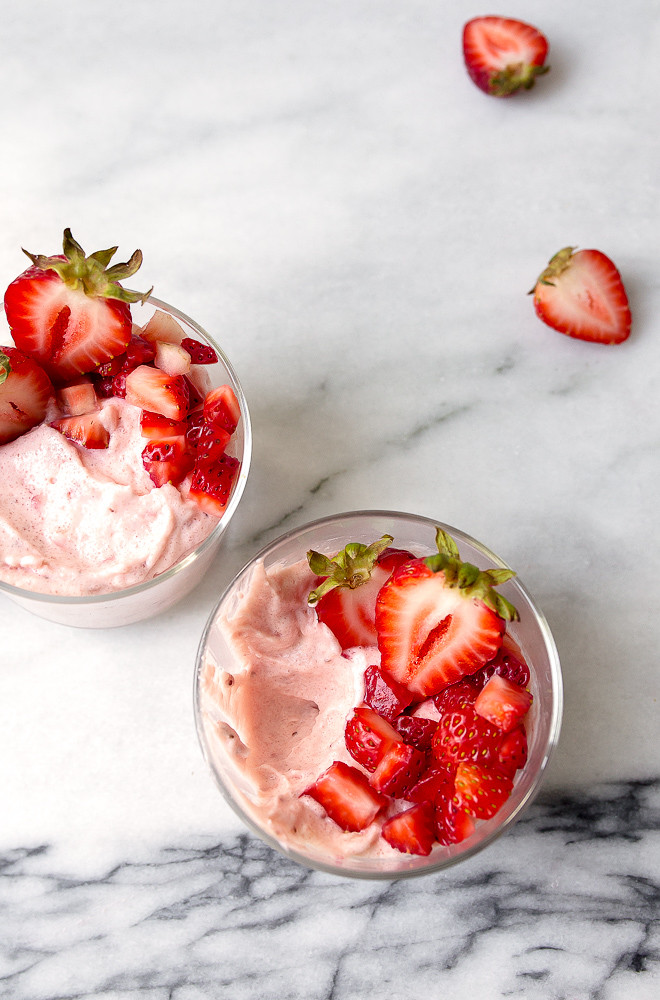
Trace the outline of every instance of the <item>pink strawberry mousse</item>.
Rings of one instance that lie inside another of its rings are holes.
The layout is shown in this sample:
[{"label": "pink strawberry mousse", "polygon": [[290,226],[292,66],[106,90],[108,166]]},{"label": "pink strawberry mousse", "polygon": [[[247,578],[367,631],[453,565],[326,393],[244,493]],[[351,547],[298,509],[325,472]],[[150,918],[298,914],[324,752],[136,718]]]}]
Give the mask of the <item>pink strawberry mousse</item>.
[{"label": "pink strawberry mousse", "polygon": [[344,733],[347,719],[364,695],[364,670],[380,661],[377,647],[357,647],[343,654],[338,641],[306,603],[315,579],[305,560],[294,565],[265,569],[263,563],[257,563],[245,588],[235,594],[213,623],[206,647],[216,651],[226,645],[229,654],[217,662],[212,652],[207,652],[201,679],[201,711],[209,749],[236,802],[257,825],[286,848],[300,847],[337,860],[350,856],[401,857],[381,836],[378,821],[359,833],[342,830],[309,795],[299,796],[334,760],[355,764],[346,748]]},{"label": "pink strawberry mousse", "polygon": [[48,424],[48,420],[0,448],[0,580],[23,589],[58,595],[86,595],[115,591],[137,585],[162,573],[203,541],[218,522],[170,484],[155,489],[144,467],[141,454],[146,442],[140,432],[140,409],[116,397],[101,402],[101,421],[111,433],[107,449],[82,449]]}]

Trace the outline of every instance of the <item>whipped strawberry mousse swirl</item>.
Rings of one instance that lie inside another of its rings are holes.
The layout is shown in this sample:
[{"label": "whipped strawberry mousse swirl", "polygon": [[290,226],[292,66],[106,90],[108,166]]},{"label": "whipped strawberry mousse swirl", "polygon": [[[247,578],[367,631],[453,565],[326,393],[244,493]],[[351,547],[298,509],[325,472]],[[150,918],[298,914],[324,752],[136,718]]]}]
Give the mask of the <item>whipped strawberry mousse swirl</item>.
[{"label": "whipped strawberry mousse swirl", "polygon": [[249,585],[215,623],[235,655],[237,667],[229,672],[209,655],[202,680],[203,705],[218,752],[230,761],[237,796],[248,813],[284,846],[326,853],[327,857],[422,855],[469,838],[480,821],[493,818],[512,792],[515,775],[527,760],[526,715],[532,703],[529,668],[506,626],[519,617],[516,610],[495,588],[514,575],[509,569],[482,570],[460,559],[454,539],[437,528],[437,554],[422,559],[393,546],[389,534],[370,545],[351,543],[332,558],[310,550],[306,562],[266,570],[258,563]]},{"label": "whipped strawberry mousse swirl", "polygon": [[158,309],[143,329],[132,323],[131,305],[150,296],[125,289],[120,282],[136,273],[143,259],[138,249],[126,263],[110,265],[117,247],[87,255],[66,229],[62,254],[49,257],[26,252],[32,264],[5,290],[5,310],[13,343],[0,349],[0,580],[24,589],[53,594],[80,595],[111,592],[144,582],[171,567],[206,538],[226,509],[240,466],[229,445],[240,418],[240,406],[230,385],[212,388],[206,367],[219,361],[213,348],[186,336],[182,327],[170,314]]}]

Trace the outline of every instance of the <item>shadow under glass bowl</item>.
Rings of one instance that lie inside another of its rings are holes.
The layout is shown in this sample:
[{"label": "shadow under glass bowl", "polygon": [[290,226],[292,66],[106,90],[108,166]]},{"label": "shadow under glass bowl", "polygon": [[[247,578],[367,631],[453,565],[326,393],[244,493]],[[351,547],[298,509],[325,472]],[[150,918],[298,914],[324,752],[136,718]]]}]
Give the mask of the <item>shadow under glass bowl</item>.
[{"label": "shadow under glass bowl", "polygon": [[252,438],[250,417],[245,396],[232,364],[214,339],[198,324],[184,313],[152,296],[145,302],[130,306],[134,323],[143,328],[157,310],[170,315],[182,326],[185,335],[213,347],[218,357],[218,363],[204,366],[213,387],[229,383],[240,404],[241,419],[226,451],[241,461],[240,470],[225,512],[204,540],[165,571],[150,579],[125,589],[80,596],[55,595],[28,590],[0,581],[0,593],[37,616],[62,624],[84,628],[102,628],[122,626],[152,617],[170,608],[188,594],[202,579],[212,562],[243,494],[249,472],[252,450]]},{"label": "shadow under glass bowl", "polygon": [[459,529],[425,517],[390,511],[355,511],[325,517],[288,532],[262,549],[237,575],[224,592],[207,622],[198,650],[194,679],[194,708],[197,731],[201,749],[220,792],[242,821],[269,845],[294,861],[329,873],[359,878],[390,879],[438,872],[472,856],[487,847],[519,818],[536,794],[560,732],[562,711],[562,678],[557,650],[546,619],[520,580],[516,576],[497,589],[517,607],[521,620],[510,624],[507,631],[522,650],[531,672],[529,688],[535,699],[526,719],[529,749],[527,765],[517,773],[511,796],[491,820],[477,822],[474,834],[462,842],[448,847],[436,844],[429,857],[400,854],[397,858],[332,856],[311,845],[288,838],[284,844],[254,808],[239,771],[214,733],[217,722],[213,701],[203,683],[204,668],[208,661],[231,674],[239,669],[234,650],[218,626],[218,615],[241,599],[256,564],[263,562],[265,569],[300,562],[311,547],[332,557],[350,541],[369,543],[385,534],[393,536],[393,545],[423,556],[435,553],[435,530],[439,525],[455,539],[462,559],[482,568],[507,567],[494,553]]}]

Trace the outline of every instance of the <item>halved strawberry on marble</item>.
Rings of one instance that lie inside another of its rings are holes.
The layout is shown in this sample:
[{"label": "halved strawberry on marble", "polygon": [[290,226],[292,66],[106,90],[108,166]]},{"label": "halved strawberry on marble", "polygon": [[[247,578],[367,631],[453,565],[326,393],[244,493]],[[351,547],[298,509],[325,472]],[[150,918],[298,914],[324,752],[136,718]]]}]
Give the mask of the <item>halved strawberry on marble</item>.
[{"label": "halved strawberry on marble", "polygon": [[439,527],[436,534],[437,555],[407,561],[397,569],[379,591],[376,602],[375,621],[382,669],[411,692],[419,700],[436,694],[447,686],[476,671],[494,658],[501,646],[507,622],[518,618],[517,610],[494,588],[515,575],[510,569],[482,570],[461,560],[454,540]]},{"label": "halved strawberry on marble", "polygon": [[34,359],[57,385],[81,374],[88,373],[125,351],[132,335],[130,303],[146,300],[151,293],[138,293],[123,288],[119,282],[135,274],[142,262],[142,253],[137,249],[128,262],[109,266],[117,247],[87,255],[72,236],[70,229],[65,229],[63,241],[63,254],[50,257],[25,251],[32,264],[7,287],[4,299],[6,314],[14,342],[21,351]]},{"label": "halved strawberry on marble", "polygon": [[[376,645],[377,637],[375,622],[375,612],[377,595],[396,567],[414,558],[409,551],[390,548],[392,536],[385,534],[378,540],[368,545],[363,543],[350,543],[332,558],[311,549],[306,555],[311,570],[318,578],[316,587],[309,595],[308,604],[315,608],[319,619],[331,630],[343,648]],[[406,698],[404,705],[412,699]]]},{"label": "halved strawberry on marble", "polygon": [[50,379],[41,366],[14,346],[0,347],[0,445],[12,441],[43,421],[46,415],[49,403],[54,398],[54,389]]}]

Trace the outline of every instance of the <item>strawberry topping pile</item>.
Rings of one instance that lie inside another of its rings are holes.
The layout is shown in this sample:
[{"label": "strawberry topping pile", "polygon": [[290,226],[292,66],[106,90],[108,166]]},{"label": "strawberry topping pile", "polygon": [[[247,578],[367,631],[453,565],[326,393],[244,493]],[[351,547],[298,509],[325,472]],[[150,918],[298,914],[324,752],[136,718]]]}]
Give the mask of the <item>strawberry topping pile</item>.
[{"label": "strawberry topping pile", "polygon": [[452,845],[473,834],[476,821],[491,819],[511,795],[515,776],[528,760],[525,718],[532,702],[529,667],[507,630],[507,623],[518,619],[517,611],[495,588],[514,575],[507,569],[482,570],[461,560],[454,540],[439,527],[436,532],[437,554],[421,559],[406,551],[391,548],[392,536],[386,535],[371,545],[352,543],[332,558],[310,550],[306,558],[318,581],[308,600],[320,620],[333,632],[344,650],[357,645],[378,645],[381,663],[365,670],[363,699],[345,724],[345,746],[355,764],[336,761],[302,793],[315,799],[344,831],[360,831],[379,821],[383,839],[402,853],[429,855],[435,844]]},{"label": "strawberry topping pile", "polygon": [[132,323],[131,303],[146,301],[149,295],[127,290],[119,283],[139,270],[143,256],[138,249],[127,263],[110,265],[117,247],[86,255],[67,228],[64,233],[63,254],[50,257],[25,252],[32,264],[5,290],[5,309],[14,345],[0,348],[0,445],[13,440],[51,416],[49,425],[83,449],[107,449],[112,435],[103,423],[102,400],[116,396],[141,409],[142,463],[156,489],[168,484],[179,488],[209,514],[220,518],[226,509],[241,463],[226,451],[240,419],[240,405],[229,384],[203,392],[197,366],[215,365],[219,359],[212,347],[186,336],[180,324],[170,315],[158,309],[142,330]]}]

